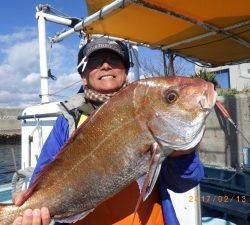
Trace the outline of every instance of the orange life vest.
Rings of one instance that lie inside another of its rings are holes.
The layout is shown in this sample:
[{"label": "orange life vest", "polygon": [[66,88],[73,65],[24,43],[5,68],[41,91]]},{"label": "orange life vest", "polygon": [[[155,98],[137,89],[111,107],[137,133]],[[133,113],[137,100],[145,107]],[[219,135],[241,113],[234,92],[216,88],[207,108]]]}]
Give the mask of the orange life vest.
[{"label": "orange life vest", "polygon": [[[85,218],[73,224],[75,225],[131,225],[133,219],[135,206],[139,197],[140,193],[137,183],[133,182],[131,185],[96,207],[94,211],[86,216]],[[156,185],[151,194],[146,201],[142,202],[137,213],[135,217],[134,225],[164,225],[163,215],[161,206],[159,193]],[[84,121],[87,117],[83,115],[80,119],[78,126]]]},{"label": "orange life vest", "polygon": [[[139,195],[139,190],[136,181],[128,187],[123,190],[111,198],[107,200],[98,206],[93,212],[88,215],[83,219],[74,224],[76,225],[131,225],[133,219],[134,213],[134,209],[136,205]],[[146,201],[141,203],[141,204],[135,218],[134,225],[164,225],[163,216],[161,205],[159,201],[159,194],[156,186],[153,191]]]}]

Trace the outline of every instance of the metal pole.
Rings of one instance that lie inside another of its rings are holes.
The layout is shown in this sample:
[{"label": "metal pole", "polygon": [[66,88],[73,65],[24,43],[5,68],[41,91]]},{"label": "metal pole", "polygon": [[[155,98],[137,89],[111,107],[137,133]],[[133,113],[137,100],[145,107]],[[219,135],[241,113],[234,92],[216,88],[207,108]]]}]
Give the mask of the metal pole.
[{"label": "metal pole", "polygon": [[134,45],[130,45],[129,47],[130,51],[130,60],[133,64],[133,68],[132,66],[128,74],[128,80],[129,82],[133,82],[140,79],[140,74],[139,70],[140,68],[138,54],[138,46]]},{"label": "metal pole", "polygon": [[134,45],[132,46],[134,61],[133,59],[134,63],[133,69],[134,73],[134,80],[138,80],[140,79],[139,64],[138,50],[138,46]]},{"label": "metal pole", "polygon": [[49,14],[42,11],[40,11],[36,13],[36,18],[42,17],[46,19],[48,21],[54,22],[60,24],[70,26],[72,24],[72,20],[65,18]]},{"label": "metal pole", "polygon": [[[197,208],[195,210],[196,214],[196,218],[195,216],[196,222],[197,225],[202,225],[202,221],[201,208],[201,201],[196,201],[195,207]],[[195,196],[201,196],[200,185],[198,185],[194,188],[195,194],[196,192]]]},{"label": "metal pole", "polygon": [[219,34],[223,35],[228,38],[237,42],[242,45],[246,46],[246,47],[250,48],[250,43],[246,40],[245,40],[238,36],[228,32],[228,31],[221,29],[211,24],[205,23],[207,22],[200,21],[195,18],[190,17],[175,11],[170,10],[165,8],[162,8],[156,5],[148,3],[148,2],[141,0],[132,0],[134,3],[147,8],[155,10],[180,19],[184,20],[184,21],[192,23],[209,31],[214,31]]},{"label": "metal pole", "polygon": [[174,56],[173,52],[169,51],[169,57],[168,55],[169,60],[168,71],[168,76],[174,76],[175,75],[174,66]]},{"label": "metal pole", "polygon": [[127,0],[117,0],[104,7],[100,10],[90,16],[85,18],[85,19],[74,26],[74,28],[70,29],[67,31],[53,38],[52,41],[55,43],[60,41],[66,37],[73,34],[74,32],[82,30],[85,27],[93,22],[98,20],[102,18],[102,16],[103,16],[116,9],[123,7],[123,5],[130,1]]},{"label": "metal pole", "polygon": [[[186,39],[182,41],[167,45],[162,47],[162,49],[168,49],[184,44],[193,42],[198,40],[202,40],[203,39],[217,34],[217,32],[215,31],[213,31],[211,32],[197,36],[190,38]],[[244,21],[240,23],[236,24],[233,25],[222,29],[220,30],[227,31],[228,31],[239,28],[243,26],[249,25],[250,24],[250,20],[246,20],[248,21]]]},{"label": "metal pole", "polygon": [[167,76],[168,74],[166,60],[166,51],[162,50],[163,62],[164,76]]},{"label": "metal pole", "polygon": [[48,79],[48,72],[47,55],[47,51],[46,47],[47,47],[46,33],[45,22],[45,18],[41,15],[37,17],[38,23],[39,41],[40,62],[40,66],[41,84],[41,90],[40,95],[41,93],[41,103],[47,103],[49,102],[49,98]]}]

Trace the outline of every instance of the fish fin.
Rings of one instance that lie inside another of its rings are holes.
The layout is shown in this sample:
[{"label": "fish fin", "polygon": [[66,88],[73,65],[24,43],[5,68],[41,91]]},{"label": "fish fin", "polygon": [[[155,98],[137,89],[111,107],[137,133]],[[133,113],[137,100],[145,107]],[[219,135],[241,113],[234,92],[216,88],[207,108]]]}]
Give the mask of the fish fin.
[{"label": "fish fin", "polygon": [[54,216],[54,218],[53,218],[55,222],[64,223],[74,223],[82,219],[88,215],[89,213],[93,212],[94,209],[90,209],[90,210],[85,211],[78,214],[72,215],[65,214],[63,215],[58,216]]},{"label": "fish fin", "polygon": [[[146,190],[142,197],[143,201],[145,201],[151,193],[154,187],[161,169],[161,164],[157,166],[157,168],[153,171],[149,171],[152,173],[148,176],[150,176]],[[142,190],[146,179],[147,178],[146,174],[138,178],[136,182],[137,182],[138,186],[139,189],[141,194],[142,194]]]},{"label": "fish fin", "polygon": [[161,165],[163,164],[159,163],[161,164],[157,164],[157,161],[155,166],[154,164],[155,167],[153,171],[152,169],[150,172],[150,181],[148,185],[145,193],[143,197],[143,201],[145,201],[151,193],[155,185],[159,175],[161,169]]},{"label": "fish fin", "polygon": [[149,166],[149,171],[144,175],[137,180],[138,185],[140,190],[140,195],[137,201],[133,216],[132,225],[134,224],[136,212],[138,211],[140,204],[142,200],[145,201],[152,191],[158,177],[161,167],[161,154],[159,146],[157,143],[155,143],[151,146],[151,150],[152,154]]},{"label": "fish fin", "polygon": [[[142,176],[137,179],[137,183],[140,190],[140,193],[142,193],[143,186],[146,184],[144,183],[147,182],[146,189],[143,194],[143,201],[145,201],[151,193],[154,187],[160,172],[162,163],[161,158],[161,153],[159,149],[159,145],[158,147],[157,143],[154,147],[153,145],[152,148],[158,148],[152,151],[156,151],[156,152],[152,160],[152,161],[149,172],[146,174]],[[146,182],[146,177],[148,180]]]},{"label": "fish fin", "polygon": [[143,186],[143,185],[145,181],[146,177],[146,174],[143,175],[136,180],[138,181],[136,181],[138,185],[138,187],[140,191],[141,194]]}]

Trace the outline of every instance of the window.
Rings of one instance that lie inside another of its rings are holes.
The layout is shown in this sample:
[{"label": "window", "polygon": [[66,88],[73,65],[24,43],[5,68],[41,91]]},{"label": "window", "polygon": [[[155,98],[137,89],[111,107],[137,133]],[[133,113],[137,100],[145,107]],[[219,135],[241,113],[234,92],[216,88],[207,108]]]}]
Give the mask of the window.
[{"label": "window", "polygon": [[215,74],[216,74],[216,78],[215,78],[218,83],[220,88],[230,88],[231,84],[230,86],[230,80],[229,69],[223,69],[225,70],[216,71]]}]

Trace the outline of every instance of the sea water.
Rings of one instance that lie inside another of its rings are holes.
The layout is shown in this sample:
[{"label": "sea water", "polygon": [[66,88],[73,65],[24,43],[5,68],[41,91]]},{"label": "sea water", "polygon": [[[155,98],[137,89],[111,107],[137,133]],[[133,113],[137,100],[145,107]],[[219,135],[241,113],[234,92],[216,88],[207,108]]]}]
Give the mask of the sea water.
[{"label": "sea water", "polygon": [[[9,202],[11,199],[11,187],[10,182],[11,184],[12,177],[15,171],[14,159],[16,161],[16,165],[17,169],[20,169],[21,165],[21,148],[20,144],[15,144],[11,145],[7,144],[0,144],[0,202]],[[14,158],[11,150],[12,148],[14,152]]]},{"label": "sea water", "polygon": [[5,144],[0,144],[0,185],[6,184],[11,182],[12,178],[13,175],[15,171],[14,160],[13,158],[11,149],[15,150],[14,151],[15,158],[17,169],[20,169],[21,165],[21,148],[20,144],[11,145]]}]

